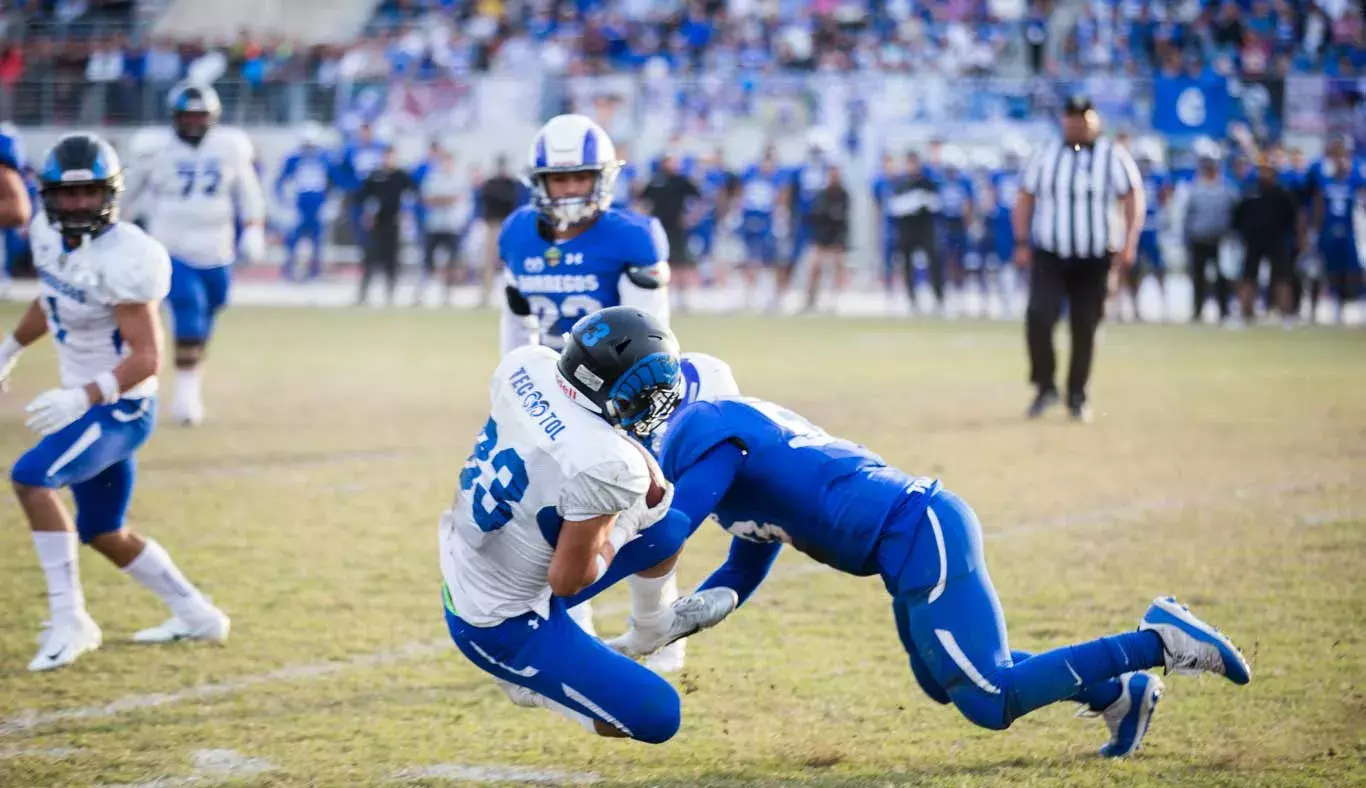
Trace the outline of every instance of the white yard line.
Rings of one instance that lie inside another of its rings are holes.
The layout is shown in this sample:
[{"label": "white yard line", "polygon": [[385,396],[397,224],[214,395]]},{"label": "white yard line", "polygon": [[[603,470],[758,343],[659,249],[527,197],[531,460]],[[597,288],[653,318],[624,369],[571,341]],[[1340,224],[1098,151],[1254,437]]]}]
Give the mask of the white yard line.
[{"label": "white yard line", "polygon": [[[454,647],[447,638],[409,643],[397,648],[354,656],[344,660],[290,665],[270,671],[194,686],[171,692],[127,695],[105,704],[45,711],[29,710],[0,720],[0,736],[10,736],[73,720],[110,718],[138,710],[229,695],[263,684],[328,677],[357,669],[367,669],[424,658],[449,652]],[[1159,498],[1132,501],[1119,506],[1102,508],[996,528],[987,525],[986,540],[996,541],[1078,526],[1093,526],[1133,520],[1149,514],[1220,502],[1232,498],[1240,499],[1332,488],[1349,481],[1317,478],[1272,486],[1244,487],[1208,492],[1185,498]],[[808,563],[779,565],[769,579],[786,579],[832,570],[823,564]],[[628,611],[629,604],[617,603],[598,607],[598,613],[605,615],[618,615]]]},{"label": "white yard line", "polygon": [[548,785],[586,785],[598,782],[600,778],[597,774],[505,765],[480,765],[438,764],[429,766],[405,768],[391,774],[389,780],[402,782],[434,779],[461,782],[509,782]]},{"label": "white yard line", "polygon": [[103,788],[181,788],[185,786],[215,784],[226,781],[258,775],[273,770],[275,765],[263,760],[249,757],[234,750],[220,749],[199,749],[192,753],[193,770],[191,774],[179,777],[169,776],[156,777],[149,781],[133,784],[107,785]]}]

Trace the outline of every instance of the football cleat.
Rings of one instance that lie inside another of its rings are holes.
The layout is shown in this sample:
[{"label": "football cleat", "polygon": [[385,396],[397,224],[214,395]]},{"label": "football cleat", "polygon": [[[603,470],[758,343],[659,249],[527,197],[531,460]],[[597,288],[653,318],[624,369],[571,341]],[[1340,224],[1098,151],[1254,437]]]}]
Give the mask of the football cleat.
[{"label": "football cleat", "polygon": [[176,397],[172,404],[172,416],[175,422],[183,426],[198,426],[203,423],[205,416],[203,402],[197,395],[185,395]]},{"label": "football cleat", "polygon": [[1110,732],[1110,741],[1099,749],[1101,756],[1116,758],[1129,756],[1138,750],[1147,732],[1158,703],[1164,690],[1164,685],[1158,677],[1142,672],[1130,672],[1119,677],[1122,688],[1120,698],[1098,713],[1084,707],[1079,716],[1099,716],[1104,720]]},{"label": "football cleat", "polygon": [[134,642],[148,644],[168,643],[183,640],[203,640],[220,643],[227,641],[230,630],[230,619],[223,612],[212,606],[207,607],[191,616],[174,615],[160,625],[137,632],[133,637]]},{"label": "football cleat", "polygon": [[53,621],[41,643],[37,653],[28,666],[29,671],[45,671],[60,668],[70,664],[85,653],[99,648],[102,642],[102,634],[99,627],[88,614],[81,613],[69,618],[64,618]]},{"label": "football cleat", "polygon": [[1206,672],[1224,676],[1236,684],[1245,685],[1251,680],[1251,667],[1238,648],[1216,628],[1197,618],[1186,606],[1179,603],[1172,597],[1156,598],[1141,620],[1139,629],[1156,633],[1162,640],[1167,673],[1194,675]]},{"label": "football cleat", "polygon": [[674,642],[661,648],[644,659],[644,665],[654,672],[660,675],[679,672],[684,668],[686,659],[686,638]]},{"label": "football cleat", "polygon": [[607,641],[608,646],[628,656],[638,658],[652,654],[669,645],[698,632],[714,626],[736,609],[739,597],[731,588],[717,587],[694,593],[676,601],[655,620],[644,622],[631,619],[629,629],[620,636]]}]

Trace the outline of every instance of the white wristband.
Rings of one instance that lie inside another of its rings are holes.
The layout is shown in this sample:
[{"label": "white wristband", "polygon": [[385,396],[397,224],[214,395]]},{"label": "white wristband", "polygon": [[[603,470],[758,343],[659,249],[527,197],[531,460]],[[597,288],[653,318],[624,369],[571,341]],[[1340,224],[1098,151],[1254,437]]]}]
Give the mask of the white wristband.
[{"label": "white wristband", "polygon": [[595,562],[596,571],[593,582],[596,582],[604,576],[608,568],[608,562],[601,554],[597,554]]},{"label": "white wristband", "polygon": [[623,545],[634,536],[625,528],[615,526],[610,530],[608,542],[613,546],[614,553],[620,550]]},{"label": "white wristband", "polygon": [[0,344],[0,363],[18,356],[24,350],[24,346],[17,341],[12,334],[6,336]]},{"label": "white wristband", "polygon": [[112,371],[106,371],[96,376],[93,381],[101,393],[101,404],[108,404],[117,401],[121,392],[116,378]]}]

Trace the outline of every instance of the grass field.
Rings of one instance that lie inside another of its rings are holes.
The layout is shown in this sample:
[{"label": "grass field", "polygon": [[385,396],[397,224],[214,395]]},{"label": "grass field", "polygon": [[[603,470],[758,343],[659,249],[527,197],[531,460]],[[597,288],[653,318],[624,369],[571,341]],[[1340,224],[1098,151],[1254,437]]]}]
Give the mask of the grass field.
[{"label": "grass field", "polygon": [[[1071,704],[1040,710],[1001,734],[978,729],[923,696],[909,674],[880,582],[824,572],[797,554],[785,555],[751,606],[690,644],[681,734],[662,747],[595,739],[550,713],[514,707],[447,642],[439,602],[435,526],[484,414],[497,337],[492,313],[235,309],[223,320],[206,387],[211,421],[196,431],[164,425],[143,451],[131,522],[160,540],[235,622],[228,646],[133,647],[127,637],[164,617],[160,604],[88,550],[82,554],[85,589],[107,645],[64,671],[36,676],[25,671],[47,604],[22,514],[7,496],[0,515],[0,786],[441,785],[462,775],[642,786],[1110,786],[1366,786],[1366,336],[1359,332],[1108,326],[1098,356],[1094,426],[1021,420],[1028,394],[1018,325],[688,317],[675,323],[684,347],[725,356],[748,393],[780,401],[835,433],[865,442],[907,471],[940,476],[983,516],[991,571],[1006,608],[1013,645],[1034,651],[1133,627],[1153,595],[1174,593],[1244,646],[1255,672],[1245,689],[1214,678],[1172,677],[1144,750],[1128,763],[1101,762],[1093,753],[1107,736],[1099,720],[1074,718]],[[9,394],[0,399],[0,453],[15,458],[31,444],[21,414],[27,399],[56,380],[50,348],[26,354]],[[681,575],[693,584],[720,561],[727,540],[710,526],[688,548]],[[625,593],[611,592],[600,604],[605,632],[622,628]],[[19,310],[8,304],[0,314],[11,325]]]}]

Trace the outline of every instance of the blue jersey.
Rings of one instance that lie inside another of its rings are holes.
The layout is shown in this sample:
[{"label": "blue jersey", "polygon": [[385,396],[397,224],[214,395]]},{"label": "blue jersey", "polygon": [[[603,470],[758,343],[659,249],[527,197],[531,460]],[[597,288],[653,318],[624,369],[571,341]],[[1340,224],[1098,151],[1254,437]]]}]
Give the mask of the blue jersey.
[{"label": "blue jersey", "polygon": [[828,167],[822,162],[809,162],[792,169],[791,183],[796,199],[796,207],[800,214],[805,215],[814,202],[816,197],[826,186],[828,182]]},{"label": "blue jersey", "polygon": [[746,449],[744,460],[714,513],[721,525],[736,537],[753,542],[784,542],[819,561],[852,575],[876,574],[875,547],[893,515],[904,522],[918,522],[931,497],[941,489],[938,480],[910,477],[886,465],[880,457],[863,446],[830,436],[789,410],[768,402],[747,397],[695,403],[684,408],[666,428],[660,453],[661,468],[669,480],[676,481],[714,447],[731,441]]},{"label": "blue jersey", "polygon": [[717,218],[717,212],[722,193],[729,188],[734,179],[733,175],[723,167],[710,167],[704,172],[700,185],[700,191],[706,207],[703,223],[713,221]]},{"label": "blue jersey", "polygon": [[1320,239],[1355,239],[1353,217],[1358,190],[1366,186],[1366,179],[1359,168],[1344,170],[1326,162],[1317,167],[1314,189],[1322,197],[1324,207],[1320,232]]},{"label": "blue jersey", "polygon": [[964,219],[974,199],[974,189],[971,179],[961,174],[950,176],[946,175],[939,179],[940,187],[939,195],[941,203],[941,214],[945,219],[954,220],[960,220]]},{"label": "blue jersey", "polygon": [[557,349],[562,346],[562,337],[580,317],[620,304],[619,281],[628,268],[653,266],[667,258],[667,243],[653,218],[609,209],[577,236],[556,244],[542,234],[539,212],[529,205],[517,210],[504,221],[498,239],[499,251],[511,278],[528,300],[540,323],[541,344]]},{"label": "blue jersey", "polygon": [[638,176],[637,167],[630,162],[622,166],[614,185],[614,194],[612,208],[620,210],[629,209],[634,191],[634,186]]},{"label": "blue jersey", "polygon": [[359,143],[348,145],[342,152],[339,170],[340,184],[347,191],[357,190],[366,177],[382,162],[387,145],[374,141],[367,143]]},{"label": "blue jersey", "polygon": [[889,210],[889,201],[893,193],[892,187],[897,177],[887,173],[880,173],[873,180],[871,189],[874,202],[886,224],[893,224],[895,220]]},{"label": "blue jersey", "polygon": [[25,163],[21,144],[19,140],[0,131],[0,165],[23,174],[25,170]]},{"label": "blue jersey", "polygon": [[1143,233],[1155,233],[1158,228],[1158,223],[1161,206],[1160,200],[1167,185],[1167,178],[1159,172],[1151,171],[1142,175],[1146,208],[1144,228]]},{"label": "blue jersey", "polygon": [[285,159],[275,184],[275,192],[278,199],[285,201],[287,190],[292,191],[297,207],[303,212],[314,212],[322,207],[332,180],[332,164],[327,154],[322,149],[305,147],[291,154]]},{"label": "blue jersey", "polygon": [[746,217],[754,216],[758,217],[771,218],[777,206],[781,195],[788,183],[789,178],[782,170],[776,168],[767,172],[756,166],[748,169],[741,177],[741,208]]}]

